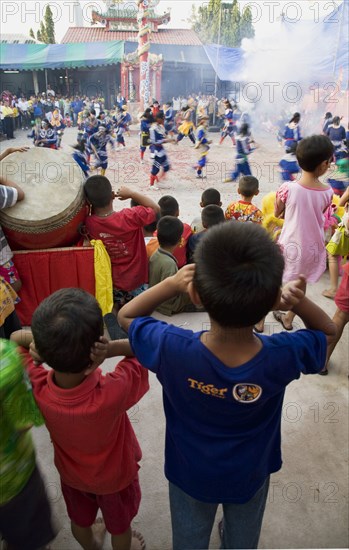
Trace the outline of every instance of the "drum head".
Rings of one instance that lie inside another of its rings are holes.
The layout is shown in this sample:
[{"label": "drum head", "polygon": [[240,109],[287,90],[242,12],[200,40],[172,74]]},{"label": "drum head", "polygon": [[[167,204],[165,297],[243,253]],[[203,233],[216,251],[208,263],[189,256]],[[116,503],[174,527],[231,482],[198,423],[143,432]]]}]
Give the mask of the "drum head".
[{"label": "drum head", "polygon": [[82,170],[69,154],[64,152],[45,148],[33,148],[26,152],[20,153],[14,153],[5,158],[0,164],[0,175],[10,183],[12,181],[22,188],[25,194],[25,198],[14,206],[0,211],[0,222],[2,227],[21,232],[32,233],[48,232],[66,224],[84,204],[84,195],[83,190],[84,176]]}]

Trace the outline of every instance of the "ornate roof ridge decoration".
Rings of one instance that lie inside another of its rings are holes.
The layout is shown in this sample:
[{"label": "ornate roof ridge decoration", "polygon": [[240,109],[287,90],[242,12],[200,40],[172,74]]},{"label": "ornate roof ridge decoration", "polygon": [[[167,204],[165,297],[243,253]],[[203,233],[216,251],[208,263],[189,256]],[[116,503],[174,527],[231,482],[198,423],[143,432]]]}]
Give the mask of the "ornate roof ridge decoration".
[{"label": "ornate roof ridge decoration", "polygon": [[[121,9],[117,7],[110,9],[104,13],[93,10],[92,13],[92,23],[102,22],[104,20],[108,21],[115,20],[125,20],[136,21],[137,19],[137,9]],[[150,8],[148,19],[155,22],[159,25],[164,25],[170,21],[171,15],[170,9],[160,16],[160,14],[156,14],[155,10]]]}]

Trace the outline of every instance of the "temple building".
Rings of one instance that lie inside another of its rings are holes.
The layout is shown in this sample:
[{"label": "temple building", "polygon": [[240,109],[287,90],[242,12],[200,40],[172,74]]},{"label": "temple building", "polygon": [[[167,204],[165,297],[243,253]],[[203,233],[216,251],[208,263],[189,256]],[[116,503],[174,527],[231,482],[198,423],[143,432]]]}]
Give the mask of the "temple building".
[{"label": "temple building", "polygon": [[[150,29],[150,88],[152,97],[163,101],[167,101],[178,95],[186,95],[199,90],[208,93],[213,93],[214,72],[198,36],[193,30],[183,29],[169,29],[165,27],[170,21],[171,17],[170,10],[161,15],[156,13],[154,9],[150,8],[148,22]],[[116,94],[120,92],[130,101],[139,101],[140,62],[138,52],[138,37],[137,4],[108,1],[106,13],[92,11],[92,27],[70,27],[62,40],[62,44],[124,41],[124,55],[121,63],[117,63],[106,71],[102,68],[97,80],[103,94],[112,101]],[[79,78],[81,85],[81,92],[91,96],[89,92],[98,73],[85,70],[86,74],[80,71]]]}]

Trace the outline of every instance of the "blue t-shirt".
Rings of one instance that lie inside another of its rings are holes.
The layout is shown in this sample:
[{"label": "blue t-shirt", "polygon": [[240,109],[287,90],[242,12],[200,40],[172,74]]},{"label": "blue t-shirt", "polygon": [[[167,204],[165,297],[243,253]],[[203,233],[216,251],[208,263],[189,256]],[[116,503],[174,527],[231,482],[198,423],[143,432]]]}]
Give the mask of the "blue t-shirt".
[{"label": "blue t-shirt", "polygon": [[140,317],[133,321],[129,330],[129,338],[133,351],[142,365],[155,373],[163,388],[163,399],[166,418],[165,471],[166,478],[192,497],[203,502],[222,503],[243,503],[249,501],[262,485],[269,474],[281,469],[281,439],[280,426],[285,387],[293,380],[299,378],[301,373],[312,374],[319,372],[325,366],[327,345],[325,335],[319,331],[301,330],[291,334],[283,333],[268,336],[258,336],[264,346],[252,360],[237,368],[228,368],[200,342],[201,332],[197,333],[167,324],[149,317]]}]

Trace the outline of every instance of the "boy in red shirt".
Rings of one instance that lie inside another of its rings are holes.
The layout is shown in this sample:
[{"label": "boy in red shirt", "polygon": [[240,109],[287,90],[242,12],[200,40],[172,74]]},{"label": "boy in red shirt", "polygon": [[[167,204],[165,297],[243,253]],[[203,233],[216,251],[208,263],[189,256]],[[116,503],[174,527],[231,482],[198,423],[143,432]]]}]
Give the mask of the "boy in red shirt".
[{"label": "boy in red shirt", "polygon": [[[192,229],[187,223],[183,223],[183,231],[181,239],[179,243],[173,251],[172,253],[177,261],[178,269],[182,268],[187,262],[187,246],[189,239],[193,233]],[[179,217],[179,205],[177,200],[173,196],[166,195],[161,198],[158,203],[160,210],[160,218],[167,216]],[[159,243],[155,233],[154,239],[150,240],[146,247],[148,258],[150,258],[155,251],[159,248]]]},{"label": "boy in red shirt", "polygon": [[[144,284],[148,282],[148,263],[143,232],[143,227],[155,221],[160,208],[153,200],[141,194],[126,187],[122,187],[114,194],[109,180],[103,176],[92,176],[85,181],[84,189],[87,200],[92,207],[92,214],[86,220],[86,228],[90,238],[102,240],[111,259],[114,294],[114,301],[118,309],[144,290]],[[113,210],[113,201],[116,197],[120,200],[132,199],[140,205],[133,208],[125,208],[117,212]]]},{"label": "boy in red shirt", "polygon": [[[139,549],[146,547],[141,534],[131,531],[131,521],[137,514],[141,497],[138,474],[141,451],[126,411],[136,404],[149,389],[147,372],[132,355],[128,341],[108,342],[102,337],[103,331],[102,313],[94,297],[81,289],[71,288],[57,291],[41,303],[33,315],[32,330],[37,358],[51,366],[51,371],[30,360],[27,369],[32,385],[34,397],[43,416],[54,447],[54,459],[61,478],[61,484],[73,535],[84,549],[98,550],[102,548],[105,527],[112,536],[112,548],[120,550],[130,550],[132,538],[137,539]],[[98,366],[107,353],[109,357],[127,355],[116,367],[114,371],[103,375]],[[28,346],[31,339],[30,332],[18,331],[13,338],[19,343]],[[92,528],[99,508],[101,510],[105,525],[101,524]]]}]

